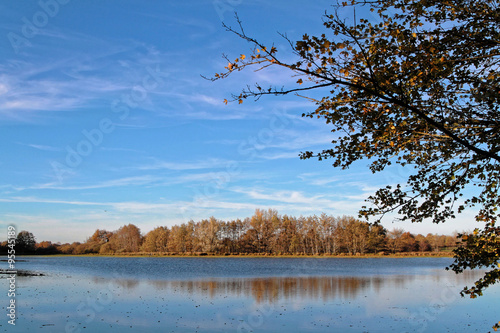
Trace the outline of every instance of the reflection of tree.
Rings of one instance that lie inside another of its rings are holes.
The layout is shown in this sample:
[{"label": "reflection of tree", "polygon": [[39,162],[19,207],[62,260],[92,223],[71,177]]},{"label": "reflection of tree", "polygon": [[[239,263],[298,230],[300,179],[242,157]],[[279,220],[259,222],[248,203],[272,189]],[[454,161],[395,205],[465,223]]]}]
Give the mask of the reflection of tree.
[{"label": "reflection of tree", "polygon": [[134,289],[138,286],[140,281],[136,279],[108,279],[100,277],[94,277],[92,280],[93,283],[98,284],[105,284],[109,286],[110,286],[110,283],[115,286],[119,289],[129,290],[130,291]]},{"label": "reflection of tree", "polygon": [[200,294],[213,298],[218,296],[227,295],[242,297],[253,297],[258,303],[265,302],[275,302],[281,300],[310,299],[320,299],[324,301],[336,299],[352,299],[359,295],[361,291],[369,289],[378,290],[386,282],[394,283],[394,280],[405,280],[405,278],[397,277],[352,277],[334,276],[332,277],[277,277],[255,278],[238,278],[203,280],[181,281],[148,281],[157,289],[166,290],[171,289],[189,294]]},{"label": "reflection of tree", "polygon": [[[312,299],[320,299],[324,301],[330,301],[336,299],[350,300],[356,298],[363,291],[371,290],[378,292],[385,285],[391,285],[398,289],[403,288],[418,277],[414,275],[400,275],[396,276],[373,276],[369,277],[359,276],[299,277],[240,278],[184,281],[150,281],[157,289],[173,289],[191,294],[198,293],[211,298],[221,295],[228,295],[240,297],[253,297],[258,303],[265,302],[275,302],[281,300]],[[451,275],[445,279],[459,284],[467,281],[471,281],[479,272],[470,272],[464,275]],[[439,274],[431,278],[440,280],[444,279]]]},{"label": "reflection of tree", "polygon": [[[190,295],[199,295],[211,298],[228,296],[240,298],[242,297],[253,298],[257,303],[302,300],[321,300],[326,302],[338,299],[343,300],[352,300],[368,291],[379,293],[383,287],[392,287],[396,289],[403,289],[419,278],[430,279],[435,283],[443,286],[449,283],[459,285],[472,281],[483,273],[479,271],[468,271],[461,275],[450,274],[442,275],[442,269],[435,273],[431,272],[425,272],[421,275],[353,276],[320,276],[298,277],[273,277],[251,278],[224,278],[180,281],[164,280],[147,280],[147,284],[151,286],[160,293],[178,292]],[[112,284],[121,289],[134,290],[142,280],[134,279],[112,279],[96,278],[92,281],[97,284]]]}]

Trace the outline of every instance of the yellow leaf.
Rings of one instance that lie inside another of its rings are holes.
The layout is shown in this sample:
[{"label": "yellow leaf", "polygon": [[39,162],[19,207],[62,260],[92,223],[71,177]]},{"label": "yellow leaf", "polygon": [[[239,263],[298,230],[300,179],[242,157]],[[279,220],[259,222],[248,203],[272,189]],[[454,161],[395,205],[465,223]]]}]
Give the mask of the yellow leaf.
[{"label": "yellow leaf", "polygon": [[243,53],[240,58],[242,60],[244,60],[246,57]]},{"label": "yellow leaf", "polygon": [[228,104],[228,100],[226,99],[225,98],[223,102],[227,105]]},{"label": "yellow leaf", "polygon": [[241,99],[239,99],[239,104],[242,104],[243,102],[243,100]]},{"label": "yellow leaf", "polygon": [[302,78],[301,80],[300,78],[297,82],[298,84],[302,84],[303,82]]}]

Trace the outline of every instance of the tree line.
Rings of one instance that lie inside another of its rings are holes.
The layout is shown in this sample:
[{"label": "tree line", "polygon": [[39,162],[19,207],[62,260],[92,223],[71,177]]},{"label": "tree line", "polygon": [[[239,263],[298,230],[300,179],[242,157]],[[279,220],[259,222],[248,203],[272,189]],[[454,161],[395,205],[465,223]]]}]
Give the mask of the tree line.
[{"label": "tree line", "polygon": [[[456,247],[457,237],[431,234],[425,235],[415,235],[398,228],[389,231],[379,224],[370,224],[350,216],[335,217],[324,214],[318,216],[298,217],[283,215],[272,209],[265,210],[257,209],[253,216],[243,219],[224,221],[212,217],[197,222],[191,221],[170,227],[160,226],[142,236],[139,227],[133,224],[125,225],[114,231],[98,229],[83,243],[78,242],[62,244],[55,244],[49,241],[37,243],[34,236],[25,230],[19,233],[18,253],[53,254],[110,254],[131,253],[192,254],[257,254],[280,255],[330,255],[347,254],[352,255],[372,253],[388,253],[440,251]],[[7,243],[3,242],[0,250],[6,253]]]}]

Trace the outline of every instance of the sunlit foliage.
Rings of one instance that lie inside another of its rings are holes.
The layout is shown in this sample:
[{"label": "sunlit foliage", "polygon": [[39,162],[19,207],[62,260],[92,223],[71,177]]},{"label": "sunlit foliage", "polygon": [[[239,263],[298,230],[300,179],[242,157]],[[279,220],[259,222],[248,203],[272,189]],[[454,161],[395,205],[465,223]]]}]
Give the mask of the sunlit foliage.
[{"label": "sunlit foliage", "polygon": [[383,187],[367,199],[371,204],[361,209],[360,216],[381,218],[389,212],[396,212],[400,219],[415,222],[429,220],[439,223],[452,219],[468,208],[477,212],[476,218],[483,226],[474,237],[468,238],[463,249],[456,252],[456,261],[452,267],[457,273],[468,267],[488,267],[493,269],[475,287],[464,291],[472,296],[480,294],[481,290],[498,280],[498,233],[500,170],[500,115],[499,111],[500,89],[500,13],[498,0],[411,1],[405,0],[364,1],[352,0],[337,5],[323,16],[325,33],[316,37],[305,33],[301,40],[294,42],[283,36],[289,42],[290,50],[278,50],[274,45],[266,46],[247,34],[239,18],[237,28],[225,27],[251,44],[254,52],[234,59],[226,57],[229,63],[223,72],[218,73],[211,79],[218,80],[249,67],[259,71],[275,66],[287,70],[296,82],[287,86],[278,81],[275,86],[250,85],[224,103],[234,101],[240,103],[249,98],[258,99],[265,95],[281,95],[295,93],[314,102],[316,109],[302,116],[323,119],[337,136],[332,146],[319,152],[306,151],[301,154],[302,158],[330,159],[335,167],[346,169],[355,161],[367,158],[372,173],[381,172],[393,163],[414,169],[405,184]]}]

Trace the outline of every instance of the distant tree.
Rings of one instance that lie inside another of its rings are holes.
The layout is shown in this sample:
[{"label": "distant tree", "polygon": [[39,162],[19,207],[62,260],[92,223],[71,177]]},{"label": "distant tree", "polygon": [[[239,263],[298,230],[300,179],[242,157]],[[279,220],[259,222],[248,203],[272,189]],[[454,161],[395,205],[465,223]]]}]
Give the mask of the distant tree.
[{"label": "distant tree", "polygon": [[9,249],[8,246],[8,241],[4,241],[0,243],[0,254],[7,254]]},{"label": "distant tree", "polygon": [[141,246],[141,251],[146,252],[164,252],[168,251],[168,245],[170,233],[169,229],[166,227],[157,227],[145,235],[143,242]]},{"label": "distant tree", "polygon": [[352,217],[348,216],[344,216],[340,218],[339,217],[336,231],[342,243],[342,245],[348,253],[353,254],[353,255],[357,253],[363,254],[367,251],[369,247],[370,231],[370,225],[366,222],[360,221]]},{"label": "distant tree", "polygon": [[415,239],[417,242],[419,251],[424,252],[431,251],[432,249],[432,248],[429,242],[426,238],[426,237],[420,234],[419,233],[416,237],[415,235]]},{"label": "distant tree", "polygon": [[406,252],[414,252],[418,250],[418,243],[415,238],[415,236],[408,232],[404,232],[401,236],[400,240],[401,246],[401,251]]},{"label": "distant tree", "polygon": [[257,247],[259,243],[259,236],[257,232],[254,228],[249,228],[242,236],[240,239],[240,246],[239,246],[242,252],[247,253],[260,253],[260,248]]},{"label": "distant tree", "polygon": [[255,213],[251,218],[250,225],[255,231],[254,245],[259,253],[266,253],[271,251],[270,243],[273,238],[274,234],[273,226],[274,226],[273,220],[279,218],[277,211],[271,209],[267,210],[256,209]]},{"label": "distant tree", "polygon": [[205,219],[195,224],[194,234],[197,240],[197,250],[204,252],[216,252],[220,243],[219,235],[221,231],[221,226],[222,222],[214,218],[216,217],[212,217],[207,220]]},{"label": "distant tree", "polygon": [[190,221],[186,224],[184,223],[179,226],[177,225],[172,227],[170,233],[169,242],[167,245],[169,252],[178,252],[183,253],[188,252],[192,252],[194,248],[195,238],[194,240],[195,223],[192,221]]},{"label": "distant tree", "polygon": [[31,253],[35,251],[36,240],[34,235],[30,232],[26,231],[23,231],[19,232],[16,238],[16,248],[15,248],[17,253]]},{"label": "distant tree", "polygon": [[404,234],[404,230],[399,228],[394,228],[394,229],[390,231],[387,235],[388,241],[388,246],[393,253],[400,252],[402,251],[402,245],[401,238]]},{"label": "distant tree", "polygon": [[132,224],[129,224],[122,227],[115,232],[111,238],[111,242],[116,246],[116,252],[139,252],[140,246],[142,241],[142,237],[140,231],[138,227]]},{"label": "distant tree", "polygon": [[387,246],[386,241],[386,237],[387,231],[384,227],[379,224],[371,224],[370,229],[368,237],[368,248],[370,252],[377,252],[385,250],[386,246]]},{"label": "distant tree", "polygon": [[444,238],[437,234],[428,233],[430,234],[427,234],[426,238],[429,244],[430,244],[433,251],[440,251],[441,248],[445,246]]},{"label": "distant tree", "polygon": [[116,252],[117,251],[117,247],[116,242],[112,241],[114,240],[112,239],[108,242],[102,245],[101,246],[99,250],[99,254],[107,255],[108,254],[112,254]]},{"label": "distant tree", "polygon": [[225,236],[228,240],[227,245],[227,251],[232,253],[239,251],[239,241],[244,232],[244,223],[240,219],[236,219],[226,223],[225,230]]},{"label": "distant tree", "polygon": [[86,243],[81,243],[77,242],[79,243],[75,245],[73,249],[73,254],[75,254],[79,255],[84,254],[95,253],[96,248],[93,246],[85,242]]},{"label": "distant tree", "polygon": [[109,242],[110,239],[113,234],[114,233],[105,230],[97,229],[88,241],[96,242],[97,243],[101,244]]},{"label": "distant tree", "polygon": [[43,241],[36,244],[36,253],[39,254],[55,254],[60,253],[59,249],[56,246],[56,245],[49,241]]},{"label": "distant tree", "polygon": [[448,235],[444,237],[446,238],[445,241],[444,246],[448,248],[456,248],[458,243],[457,237],[458,239],[458,233],[454,233],[453,237]]},{"label": "distant tree", "polygon": [[275,229],[275,237],[274,252],[279,253],[285,254],[289,253],[293,253],[297,251],[298,244],[297,239],[298,238],[295,220],[286,215],[280,219],[280,223],[279,227]]},{"label": "distant tree", "polygon": [[339,244],[339,240],[336,234],[336,230],[338,226],[337,221],[334,217],[325,214],[321,214],[320,221],[324,245],[324,252],[330,254],[335,254],[338,252]]},{"label": "distant tree", "polygon": [[75,246],[73,244],[67,243],[65,243],[60,246],[59,245],[59,250],[64,254],[73,254],[73,251]]},{"label": "distant tree", "polygon": [[85,243],[77,246],[74,251],[76,255],[78,254],[101,253],[101,247],[112,239],[113,232],[110,232],[105,230],[97,229],[91,237],[87,239]]}]

